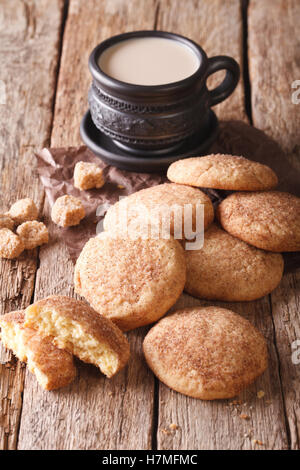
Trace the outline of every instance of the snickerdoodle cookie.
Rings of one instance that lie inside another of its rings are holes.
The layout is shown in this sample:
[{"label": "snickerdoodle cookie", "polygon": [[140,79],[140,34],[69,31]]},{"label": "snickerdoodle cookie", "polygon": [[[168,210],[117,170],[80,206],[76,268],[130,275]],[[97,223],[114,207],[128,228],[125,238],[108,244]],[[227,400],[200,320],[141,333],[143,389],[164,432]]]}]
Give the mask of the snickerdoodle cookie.
[{"label": "snickerdoodle cookie", "polygon": [[129,358],[130,353],[128,341],[116,325],[96,312],[89,306],[85,302],[64,296],[54,296],[54,295],[39,301],[28,307],[25,311],[25,326],[37,330],[40,335],[47,336],[51,336],[54,344],[61,349],[64,349],[85,362],[93,364],[100,368],[101,372],[110,378],[125,366]]},{"label": "snickerdoodle cookie", "polygon": [[219,220],[221,224],[226,231],[250,244],[262,249],[275,252],[296,251],[300,251],[300,198],[288,193],[273,191],[268,191],[264,192],[256,192],[234,193],[221,202],[217,211]]},{"label": "snickerdoodle cookie", "polygon": [[190,227],[196,228],[197,210],[197,206],[203,205],[204,211],[204,229],[208,227],[213,220],[214,216],[214,211],[212,203],[208,196],[198,189],[180,185],[166,183],[138,191],[118,202],[108,210],[104,220],[104,229],[107,231],[115,231],[123,234],[124,230],[121,223],[125,213],[126,214],[127,226],[130,233],[136,229],[139,233],[143,224],[151,223],[151,226],[158,226],[161,228],[163,221],[170,217],[170,233],[179,239],[183,239],[185,233],[188,228],[188,224],[184,224],[189,216],[187,212],[184,216],[184,208],[191,209]]},{"label": "snickerdoodle cookie", "polygon": [[262,335],[249,321],[229,310],[217,307],[195,308],[181,310],[159,321],[149,332],[145,338],[143,348],[147,363],[157,377],[169,387],[186,395],[206,400],[221,399],[234,397],[245,387],[254,381],[267,368],[267,350],[265,341]]},{"label": "snickerdoodle cookie", "polygon": [[27,362],[29,371],[35,375],[40,385],[46,390],[53,390],[70,384],[74,379],[76,375],[76,368],[73,361],[73,356],[68,352],[59,348],[52,343],[51,338],[42,336],[33,329],[24,327],[24,322],[25,316],[24,311],[16,311],[0,316],[1,339],[5,347],[12,350],[20,361]]},{"label": "snickerdoodle cookie", "polygon": [[185,159],[174,162],[169,168],[167,174],[169,180],[178,183],[192,186],[228,190],[238,190],[243,191],[272,189],[277,185],[278,181],[276,174],[267,166],[247,159],[243,157],[230,155],[217,154],[208,155],[208,156]]},{"label": "snickerdoodle cookie", "polygon": [[135,240],[112,237],[109,233],[105,232],[89,240],[84,247],[76,263],[74,280],[75,284],[75,291],[87,299],[94,309],[117,324],[124,331],[133,329],[153,322],[163,316],[176,301],[183,290],[186,278],[186,266],[184,254],[184,250],[176,240],[154,239],[145,239],[139,238]]},{"label": "snickerdoodle cookie", "polygon": [[231,235],[214,224],[208,228],[204,235],[204,245],[202,249],[185,251],[187,266],[187,277],[185,291],[199,298],[229,301],[247,301],[254,300],[268,294],[277,287],[282,277],[284,265],[282,254],[267,252],[254,247]]}]

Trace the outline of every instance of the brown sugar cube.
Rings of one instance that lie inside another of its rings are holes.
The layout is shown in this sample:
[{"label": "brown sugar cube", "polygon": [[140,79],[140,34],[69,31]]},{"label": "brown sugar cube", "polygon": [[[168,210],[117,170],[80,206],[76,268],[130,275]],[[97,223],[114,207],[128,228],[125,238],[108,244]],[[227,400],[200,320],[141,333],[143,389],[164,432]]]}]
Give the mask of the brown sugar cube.
[{"label": "brown sugar cube", "polygon": [[94,188],[100,188],[106,183],[104,178],[102,169],[94,163],[85,162],[81,161],[76,164],[74,172],[74,186],[81,190],[86,190]]},{"label": "brown sugar cube", "polygon": [[38,219],[38,210],[33,200],[29,198],[19,200],[12,205],[7,215],[11,217],[18,226],[24,222]]},{"label": "brown sugar cube", "polygon": [[24,248],[24,244],[20,237],[7,228],[2,228],[4,229],[0,229],[0,257],[3,258],[12,259],[16,258],[23,252]]},{"label": "brown sugar cube", "polygon": [[72,196],[66,195],[58,198],[53,206],[52,210],[51,215],[53,222],[62,227],[66,227],[78,225],[85,216],[85,210],[80,200]]},{"label": "brown sugar cube", "polygon": [[25,249],[32,249],[38,246],[48,243],[49,239],[48,229],[42,222],[34,221],[28,221],[19,226],[16,231],[19,236],[22,240],[24,244]]},{"label": "brown sugar cube", "polygon": [[0,229],[5,228],[10,229],[8,230],[13,230],[14,228],[14,222],[12,218],[7,214],[0,214]]}]

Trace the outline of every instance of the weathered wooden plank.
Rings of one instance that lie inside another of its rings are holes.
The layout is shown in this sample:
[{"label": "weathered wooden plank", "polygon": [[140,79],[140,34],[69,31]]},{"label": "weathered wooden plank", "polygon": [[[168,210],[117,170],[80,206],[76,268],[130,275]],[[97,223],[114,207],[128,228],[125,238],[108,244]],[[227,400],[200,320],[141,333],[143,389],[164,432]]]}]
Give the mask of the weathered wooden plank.
[{"label": "weathered wooden plank", "polygon": [[284,277],[279,287],[271,296],[271,302],[276,335],[276,348],[278,353],[280,364],[280,370],[286,414],[289,427],[290,443],[291,448],[295,450],[300,448],[300,362],[300,323],[299,319],[300,299],[300,273],[298,272],[293,274],[289,274]]},{"label": "weathered wooden plank", "polygon": [[265,0],[263,7],[258,0],[250,1],[249,12],[248,43],[249,47],[249,68],[251,83],[252,105],[252,112],[254,125],[263,130],[281,144],[287,152],[292,163],[300,168],[299,132],[300,122],[300,104],[296,104],[293,95],[297,90],[291,86],[300,76],[299,42],[300,30],[300,4],[298,0]]},{"label": "weathered wooden plank", "polygon": [[[147,449],[151,448],[153,410],[154,380],[152,375],[145,365],[141,350],[141,345],[145,330],[139,330],[128,335],[131,344],[132,356],[129,367],[112,380],[107,380],[93,367],[79,366],[79,377],[73,385],[65,390],[53,393],[42,392],[34,379],[27,373],[18,449]],[[154,27],[157,4],[155,0],[136,0],[128,2],[119,0],[107,1],[91,0],[87,2],[71,0],[66,26],[55,108],[55,113],[51,146],[76,145],[80,144],[79,129],[80,121],[87,107],[87,91],[91,80],[87,64],[89,53],[98,42],[111,35],[134,29],[150,29]],[[73,295],[73,267],[64,244],[55,238],[55,229],[49,220],[52,244],[41,249],[40,254],[40,267],[37,274],[36,291],[36,299],[54,293]]]},{"label": "weathered wooden plank", "polygon": [[[242,20],[241,9],[239,0],[230,0],[225,2],[221,0],[190,0],[183,2],[179,0],[163,0],[159,4],[157,28],[182,34],[192,39],[201,45],[209,57],[217,55],[229,55],[234,58],[239,64],[241,68],[241,79],[234,93],[225,102],[221,103],[213,108],[220,119],[238,119],[247,121],[244,103],[244,91],[242,74],[243,54],[243,47]],[[224,72],[218,72],[208,79],[208,88],[214,88],[224,77]]]},{"label": "weathered wooden plank", "polygon": [[[290,161],[295,167],[300,168],[300,106],[291,96],[297,90],[291,86],[300,76],[299,48],[300,26],[299,20],[300,14],[300,3],[296,0],[268,0],[263,3],[254,0],[250,2],[249,17],[249,68],[251,80],[252,96],[252,113],[254,124],[276,140],[285,150]],[[300,338],[299,304],[300,300],[300,272],[292,274],[286,275],[278,289],[271,296],[271,302],[276,335],[276,345],[280,363],[280,369],[287,419],[289,427],[291,449],[300,449],[300,365],[292,363],[292,344]]]},{"label": "weathered wooden plank", "polygon": [[[40,209],[43,202],[43,191],[34,172],[35,163],[32,156],[34,148],[49,143],[52,115],[52,106],[55,89],[56,69],[59,53],[59,39],[62,20],[63,0],[56,0],[50,3],[45,0],[2,0],[0,6],[0,59],[1,65],[0,76],[2,93],[0,98],[0,166],[1,170],[0,183],[0,210],[7,210],[12,202],[21,197],[32,197]],[[0,449],[15,449],[22,402],[22,396],[24,377],[24,367],[17,363],[11,355],[2,348],[0,352]],[[16,261],[0,260],[0,313],[23,308],[29,304],[33,293],[36,268],[36,253],[26,253]]]},{"label": "weathered wooden plank", "polygon": [[[286,448],[288,444],[286,434],[278,364],[274,344],[273,326],[268,297],[258,301],[247,303],[213,303],[230,309],[245,316],[263,332],[268,340],[270,363],[268,370],[255,384],[237,398],[243,405],[234,405],[229,401],[206,402],[189,398],[172,391],[163,385],[159,386],[159,417],[157,439],[158,449],[253,449],[261,447],[254,442],[259,440],[264,444],[261,448],[276,449]],[[210,55],[227,54],[233,56],[242,64],[242,24],[240,2],[233,0],[228,2],[203,0],[197,2],[191,1],[179,2],[181,1],[161,2],[158,19],[158,28],[178,31],[199,42]],[[223,104],[218,105],[218,115],[223,119],[245,119],[244,95],[241,82],[234,95]],[[177,305],[178,308],[207,304],[184,294]],[[260,400],[256,397],[259,390],[265,391],[265,398]],[[240,419],[239,414],[249,415],[249,420]],[[178,426],[177,430],[171,431],[169,427],[172,423]]]}]

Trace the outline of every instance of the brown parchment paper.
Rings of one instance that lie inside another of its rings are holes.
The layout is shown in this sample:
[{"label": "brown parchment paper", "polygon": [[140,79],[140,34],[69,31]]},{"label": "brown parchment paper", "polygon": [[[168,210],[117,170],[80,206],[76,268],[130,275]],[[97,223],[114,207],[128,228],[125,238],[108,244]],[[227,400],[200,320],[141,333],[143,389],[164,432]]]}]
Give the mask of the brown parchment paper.
[{"label": "brown parchment paper", "polygon": [[[91,237],[96,235],[97,224],[102,221],[104,215],[109,206],[119,200],[119,196],[126,196],[141,189],[168,181],[165,176],[151,174],[127,172],[105,164],[85,146],[80,147],[43,149],[36,154],[38,162],[37,170],[51,207],[59,196],[66,194],[73,195],[81,199],[86,211],[86,217],[77,227],[59,228],[55,231],[65,242],[70,254],[71,259],[75,262],[87,240]],[[276,142],[268,137],[261,131],[240,121],[227,121],[220,123],[220,132],[216,142],[211,149],[211,153],[226,153],[244,156],[248,158],[268,165],[275,171],[279,178],[279,185],[277,189],[290,192],[300,197],[300,174],[291,166],[284,153]],[[102,188],[85,191],[81,191],[73,187],[73,175],[75,164],[79,161],[95,162],[104,169],[106,183]],[[300,266],[300,253],[288,253],[284,255],[286,271],[291,271]],[[215,206],[231,192],[225,191],[219,191],[202,188],[211,198]]]}]

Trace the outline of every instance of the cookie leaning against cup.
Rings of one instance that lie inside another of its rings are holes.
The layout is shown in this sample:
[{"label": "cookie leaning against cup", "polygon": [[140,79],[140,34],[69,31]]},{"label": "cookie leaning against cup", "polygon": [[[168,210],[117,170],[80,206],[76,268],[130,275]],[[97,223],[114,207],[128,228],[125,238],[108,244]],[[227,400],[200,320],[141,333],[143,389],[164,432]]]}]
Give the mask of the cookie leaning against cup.
[{"label": "cookie leaning against cup", "polygon": [[231,235],[213,223],[205,233],[204,244],[201,250],[185,250],[187,266],[187,278],[185,286],[185,291],[192,295],[200,298],[227,301],[249,301],[257,299],[266,295],[276,288],[282,278],[284,265],[283,257],[278,253],[267,252],[254,247]]},{"label": "cookie leaning against cup", "polygon": [[89,240],[84,247],[77,261],[75,268],[74,280],[76,292],[87,299],[94,309],[117,324],[124,332],[154,322],[164,315],[167,311],[177,300],[183,290],[186,278],[186,267],[184,251],[177,240],[151,239],[144,240],[140,238],[133,240],[112,237],[109,233],[103,232],[98,236]]},{"label": "cookie leaning against cup", "polygon": [[232,194],[222,201],[217,210],[217,216],[223,228],[232,235],[239,238],[252,245],[265,250],[276,252],[300,251],[300,198],[288,193],[275,191],[265,191],[263,192],[240,192]]},{"label": "cookie leaning against cup", "polygon": [[214,211],[212,203],[208,196],[198,189],[176,184],[166,183],[145,189],[136,192],[116,203],[108,210],[104,219],[104,230],[113,232],[122,233],[121,224],[122,213],[127,212],[128,227],[131,228],[131,224],[134,224],[134,228],[137,226],[139,221],[144,222],[145,218],[145,212],[148,212],[149,216],[150,222],[156,224],[157,222],[156,216],[159,212],[160,220],[167,215],[168,209],[173,207],[177,217],[172,212],[170,215],[170,229],[171,234],[182,232],[181,236],[175,238],[184,238],[184,229],[183,207],[189,205],[192,207],[192,226],[195,227],[196,221],[196,208],[198,203],[204,206],[204,230],[210,225],[214,217]]},{"label": "cookie leaning against cup", "polygon": [[176,183],[199,187],[211,188],[225,190],[251,191],[272,189],[277,185],[278,181],[277,177],[273,170],[267,166],[257,162],[252,161],[240,156],[227,155],[221,154],[214,154],[201,157],[195,157],[177,161],[170,165],[167,174],[168,179]]},{"label": "cookie leaning against cup", "polygon": [[106,318],[99,315],[88,305],[85,302],[64,296],[58,296],[52,295],[29,306],[25,311],[25,326],[34,329],[42,336],[51,337],[54,344],[61,349],[63,349],[76,356],[84,362],[96,365],[105,374],[109,379],[125,366],[129,358],[130,353],[128,341],[119,329],[111,322]]},{"label": "cookie leaning against cup", "polygon": [[267,367],[267,350],[266,343],[262,335],[249,321],[229,310],[216,307],[199,308],[195,307],[178,311],[162,319],[149,331],[144,340],[143,348],[147,363],[157,377],[169,387],[183,394],[205,400],[223,399],[234,397],[244,388],[253,382]]}]

